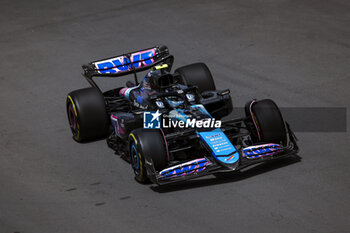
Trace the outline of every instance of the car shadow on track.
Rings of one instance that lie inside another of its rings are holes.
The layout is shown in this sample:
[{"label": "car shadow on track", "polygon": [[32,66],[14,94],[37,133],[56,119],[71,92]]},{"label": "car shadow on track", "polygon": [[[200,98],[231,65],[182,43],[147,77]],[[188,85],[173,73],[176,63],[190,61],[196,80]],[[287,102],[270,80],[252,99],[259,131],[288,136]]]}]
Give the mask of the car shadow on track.
[{"label": "car shadow on track", "polygon": [[227,183],[240,181],[261,174],[293,164],[297,163],[301,161],[301,156],[295,155],[290,157],[278,160],[271,161],[259,164],[249,168],[244,169],[241,171],[232,172],[228,173],[220,173],[215,175],[215,177],[209,176],[205,178],[201,178],[185,181],[184,182],[165,185],[159,186],[151,186],[150,188],[154,191],[160,193],[164,193],[184,190],[197,188],[206,186],[217,185]]}]

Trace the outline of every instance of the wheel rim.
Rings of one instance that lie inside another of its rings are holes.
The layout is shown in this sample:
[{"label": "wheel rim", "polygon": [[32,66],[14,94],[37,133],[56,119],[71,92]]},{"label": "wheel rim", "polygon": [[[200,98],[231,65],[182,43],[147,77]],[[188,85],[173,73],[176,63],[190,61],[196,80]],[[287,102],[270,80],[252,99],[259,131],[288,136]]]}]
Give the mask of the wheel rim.
[{"label": "wheel rim", "polygon": [[131,150],[131,159],[132,167],[134,171],[137,176],[140,174],[140,159],[135,145],[133,144],[132,144],[131,148],[130,152]]},{"label": "wheel rim", "polygon": [[70,103],[68,106],[68,118],[70,126],[70,128],[74,136],[78,135],[77,134],[77,118],[74,111],[72,104]]}]

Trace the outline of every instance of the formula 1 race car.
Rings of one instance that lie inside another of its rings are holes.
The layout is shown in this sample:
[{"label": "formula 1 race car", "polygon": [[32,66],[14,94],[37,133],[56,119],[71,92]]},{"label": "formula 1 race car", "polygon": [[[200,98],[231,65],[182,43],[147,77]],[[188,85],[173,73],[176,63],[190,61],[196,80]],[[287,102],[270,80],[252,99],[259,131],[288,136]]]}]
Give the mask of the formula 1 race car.
[{"label": "formula 1 race car", "polygon": [[[160,185],[178,181],[182,181],[206,175],[238,170],[254,164],[285,157],[297,153],[298,149],[295,136],[287,122],[284,121],[277,105],[270,99],[249,101],[245,106],[245,116],[238,119],[222,120],[222,118],[229,115],[233,109],[229,90],[217,90],[211,73],[206,65],[202,63],[197,63],[177,68],[174,73],[170,73],[174,59],[165,45],[151,48],[92,62],[82,66],[85,77],[92,87],[73,91],[68,94],[66,105],[69,122],[74,140],[81,142],[107,138],[107,144],[120,156],[131,163],[137,181],[144,183],[150,181]],[[125,86],[102,92],[93,79],[94,76],[118,77],[130,74],[134,74],[134,82],[128,80]],[[142,81],[138,82],[137,73],[143,71],[148,71]]]}]

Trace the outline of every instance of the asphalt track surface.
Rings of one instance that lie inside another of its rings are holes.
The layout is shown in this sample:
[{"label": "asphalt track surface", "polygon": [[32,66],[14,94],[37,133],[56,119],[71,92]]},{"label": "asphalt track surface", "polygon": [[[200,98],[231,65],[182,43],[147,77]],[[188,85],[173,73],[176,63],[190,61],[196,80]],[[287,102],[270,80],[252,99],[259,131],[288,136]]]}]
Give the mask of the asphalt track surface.
[{"label": "asphalt track surface", "polygon": [[[347,132],[309,133],[297,133],[301,149],[300,158],[264,165],[219,179],[211,176],[166,188],[138,184],[134,179],[130,165],[116,156],[103,140],[85,144],[78,144],[72,140],[66,117],[65,98],[69,91],[89,86],[81,75],[81,64],[94,60],[165,43],[175,57],[175,67],[199,61],[204,62],[210,67],[219,89],[231,88],[234,106],[242,107],[250,98],[271,98],[283,107],[350,107],[350,2],[345,0],[245,1],[180,1],[90,1],[23,1],[1,0],[0,23],[0,233],[42,233],[179,232],[299,232],[350,232],[350,183],[349,126]],[[128,78],[101,81],[106,89],[123,85]]]}]

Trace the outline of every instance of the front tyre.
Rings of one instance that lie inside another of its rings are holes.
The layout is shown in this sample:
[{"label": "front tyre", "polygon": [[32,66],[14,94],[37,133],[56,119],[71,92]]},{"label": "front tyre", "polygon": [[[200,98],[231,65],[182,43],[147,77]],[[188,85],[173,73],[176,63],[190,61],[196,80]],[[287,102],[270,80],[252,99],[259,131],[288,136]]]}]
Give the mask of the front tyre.
[{"label": "front tyre", "polygon": [[245,107],[245,110],[250,126],[251,135],[254,142],[277,143],[282,145],[286,145],[287,141],[287,130],[285,124],[285,122],[279,109],[275,102],[270,99],[263,99],[265,100],[256,101],[254,100],[247,103]]},{"label": "front tyre", "polygon": [[166,143],[164,139],[163,135],[160,130],[143,129],[139,128],[132,131],[129,135],[129,149],[131,165],[135,175],[136,180],[141,183],[148,183],[149,181],[145,164],[146,160],[148,161],[152,161],[154,167],[156,171],[160,171],[166,167],[168,163],[168,157],[166,147]]}]

